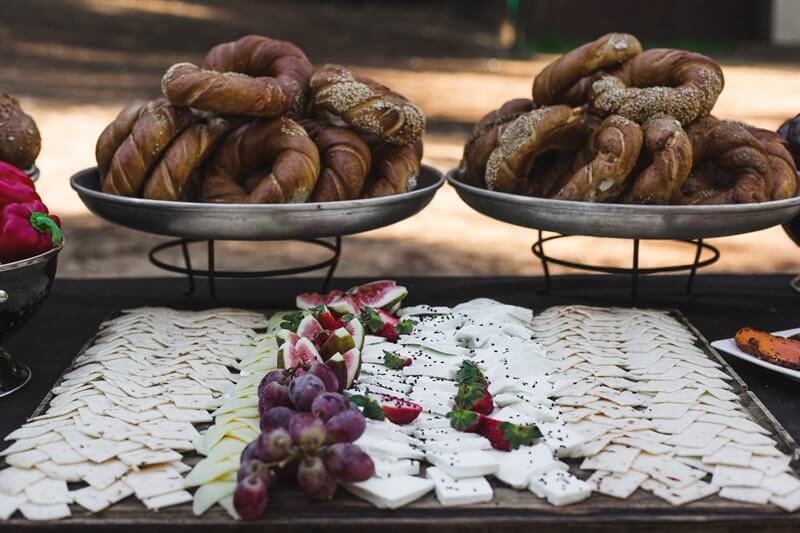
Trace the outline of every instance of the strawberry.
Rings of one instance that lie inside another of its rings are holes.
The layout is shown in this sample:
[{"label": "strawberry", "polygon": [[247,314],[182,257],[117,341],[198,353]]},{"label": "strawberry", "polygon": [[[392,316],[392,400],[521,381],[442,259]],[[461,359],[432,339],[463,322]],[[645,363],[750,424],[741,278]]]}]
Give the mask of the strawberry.
[{"label": "strawberry", "polygon": [[487,417],[483,417],[480,426],[479,433],[490,441],[493,448],[500,450],[507,451],[516,449],[523,445],[529,446],[533,444],[536,439],[543,436],[537,426],[533,425],[519,425]]},{"label": "strawberry", "polygon": [[447,418],[449,418],[451,427],[459,431],[471,433],[475,433],[479,430],[483,416],[479,413],[467,410],[453,410],[447,414]]},{"label": "strawberry", "polygon": [[399,339],[399,335],[394,326],[390,324],[386,324],[386,325],[376,332],[376,335],[383,337],[390,342],[397,342]]},{"label": "strawberry", "polygon": [[313,309],[313,313],[323,328],[331,331],[344,326],[344,323],[333,315],[329,309],[323,305],[319,305]]},{"label": "strawberry", "polygon": [[481,371],[475,363],[465,360],[459,369],[456,374],[456,381],[460,384],[465,383],[482,385],[483,387],[487,386],[487,381]]},{"label": "strawberry", "polygon": [[412,359],[409,357],[403,358],[393,353],[384,350],[384,365],[389,368],[394,370],[398,370],[404,367],[412,365]]},{"label": "strawberry", "polygon": [[486,415],[491,413],[494,407],[492,396],[486,387],[481,385],[469,383],[461,383],[458,387],[458,391],[455,398],[455,405],[457,409],[462,409],[472,411]]},{"label": "strawberry", "polygon": [[376,394],[380,397],[380,401],[385,417],[395,424],[402,425],[408,424],[412,422],[418,417],[422,410],[422,406],[416,403],[403,399],[383,394]]}]

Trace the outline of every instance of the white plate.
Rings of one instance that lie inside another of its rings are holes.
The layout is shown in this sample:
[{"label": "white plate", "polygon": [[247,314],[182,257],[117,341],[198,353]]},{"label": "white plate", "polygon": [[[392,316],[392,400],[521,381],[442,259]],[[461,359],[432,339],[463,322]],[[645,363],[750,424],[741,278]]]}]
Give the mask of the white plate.
[{"label": "white plate", "polygon": [[[789,377],[800,382],[800,371],[790,369],[771,363],[742,351],[736,344],[734,338],[728,338],[720,340],[714,341],[710,344],[715,348],[726,353],[738,358]],[[785,330],[772,332],[773,335],[784,337],[788,337],[800,333],[800,328],[794,328]]]}]

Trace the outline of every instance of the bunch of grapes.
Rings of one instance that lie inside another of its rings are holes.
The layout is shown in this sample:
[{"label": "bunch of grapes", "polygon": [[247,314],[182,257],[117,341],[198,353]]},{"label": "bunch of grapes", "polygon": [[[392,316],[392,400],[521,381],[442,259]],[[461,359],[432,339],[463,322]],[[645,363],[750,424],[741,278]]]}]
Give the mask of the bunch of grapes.
[{"label": "bunch of grapes", "polygon": [[258,391],[261,434],[242,451],[234,498],[235,509],[243,519],[255,519],[262,515],[267,506],[269,491],[275,477],[293,477],[311,499],[322,501],[331,500],[336,490],[338,481],[351,482],[364,481],[374,475],[374,463],[368,455],[353,443],[365,430],[366,420],[356,406],[338,392],[338,380],[334,372],[324,364],[315,364],[304,370],[275,370],[267,374],[259,384]]}]

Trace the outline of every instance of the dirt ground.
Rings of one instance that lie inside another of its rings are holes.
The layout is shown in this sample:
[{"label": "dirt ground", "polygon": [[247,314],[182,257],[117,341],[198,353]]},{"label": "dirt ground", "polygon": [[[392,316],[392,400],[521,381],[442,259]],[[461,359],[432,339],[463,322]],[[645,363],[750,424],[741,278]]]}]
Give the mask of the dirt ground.
[{"label": "dirt ground", "polygon": [[[405,5],[401,2],[335,2],[116,0],[4,0],[0,5],[1,88],[19,96],[25,109],[37,120],[43,137],[39,191],[52,210],[64,218],[67,242],[60,266],[61,277],[161,275],[146,259],[147,250],[165,239],[110,225],[89,214],[67,183],[70,175],[93,164],[95,138],[128,99],[156,96],[162,72],[175,61],[199,61],[210,46],[251,32],[288,39],[304,48],[314,63],[343,62],[392,87],[422,106],[430,120],[425,142],[425,162],[443,171],[456,166],[472,122],[507,99],[529,95],[532,78],[552,57],[513,59],[498,44],[496,24],[473,16],[461,16],[433,2]],[[415,217],[392,226],[345,239],[340,275],[535,275],[542,270],[529,251],[536,232],[488,219],[463,204],[452,189],[445,186],[427,209]],[[773,129],[800,110],[800,65],[729,57],[722,60],[727,84],[714,112],[718,115]],[[757,233],[713,240],[723,253],[713,270],[731,272],[800,271],[800,252],[778,227]],[[220,243],[219,267],[234,269],[260,269],[309,262],[320,254],[299,243]],[[575,238],[553,245],[549,250],[567,258],[608,265],[625,265],[631,261],[630,242]],[[682,244],[650,241],[642,246],[643,265],[690,261],[693,251]]]}]

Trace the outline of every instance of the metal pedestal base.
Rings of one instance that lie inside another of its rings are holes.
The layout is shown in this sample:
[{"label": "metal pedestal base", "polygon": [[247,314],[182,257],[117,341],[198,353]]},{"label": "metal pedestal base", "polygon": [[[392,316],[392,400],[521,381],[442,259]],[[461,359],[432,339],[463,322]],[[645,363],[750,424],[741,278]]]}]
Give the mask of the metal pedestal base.
[{"label": "metal pedestal base", "polygon": [[[225,271],[217,270],[215,264],[215,240],[207,240],[207,261],[208,269],[193,269],[188,244],[192,242],[202,242],[198,240],[178,239],[165,242],[151,249],[148,255],[150,262],[157,267],[172,272],[186,274],[188,281],[187,295],[193,294],[196,288],[195,277],[204,277],[208,279],[208,287],[211,298],[216,300],[217,296],[216,283],[217,278],[234,278],[238,279],[261,278],[294,275],[324,269],[328,270],[321,288],[321,292],[326,292],[337,267],[341,253],[342,243],[341,236],[336,236],[333,242],[320,239],[303,239],[298,241],[326,248],[332,252],[330,257],[320,262],[291,268],[259,271]],[[164,262],[156,257],[159,252],[176,247],[180,246],[184,262],[184,266],[175,265]]]},{"label": "metal pedestal base", "polygon": [[0,347],[0,397],[7,396],[24,387],[31,380],[31,372],[28,366],[13,359],[9,353],[4,349]]},{"label": "metal pedestal base", "polygon": [[[541,261],[544,274],[544,286],[536,289],[540,293],[547,293],[552,287],[552,283],[549,268],[550,263],[558,265],[587,271],[614,274],[631,275],[631,300],[637,300],[639,276],[652,274],[685,271],[689,271],[686,289],[687,294],[692,295],[695,276],[698,269],[708,266],[716,262],[720,256],[719,250],[710,244],[704,243],[702,239],[694,240],[677,240],[681,242],[694,245],[696,249],[694,261],[688,264],[672,265],[659,267],[643,268],[639,266],[639,257],[640,239],[633,239],[632,268],[616,267],[610,267],[574,262],[548,255],[544,252],[544,244],[549,241],[577,236],[558,234],[544,238],[543,231],[539,229],[537,241],[532,245],[532,253]],[[701,260],[703,250],[711,251],[711,257]]]}]

